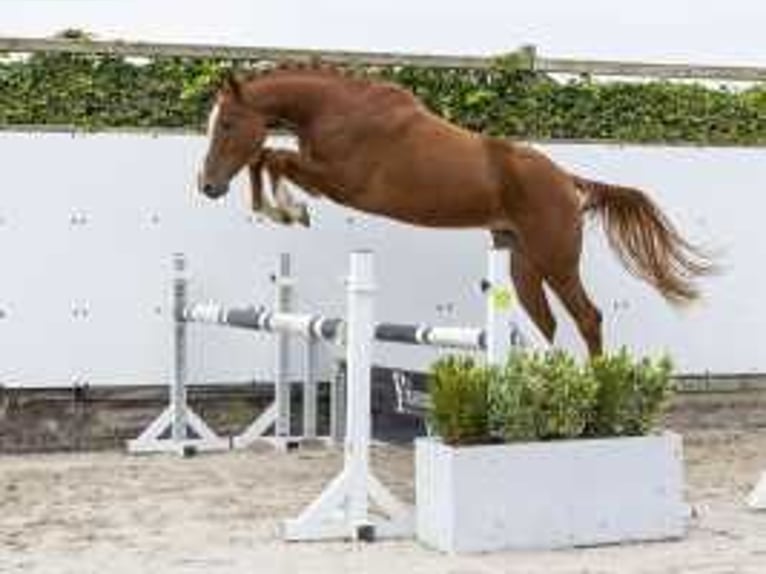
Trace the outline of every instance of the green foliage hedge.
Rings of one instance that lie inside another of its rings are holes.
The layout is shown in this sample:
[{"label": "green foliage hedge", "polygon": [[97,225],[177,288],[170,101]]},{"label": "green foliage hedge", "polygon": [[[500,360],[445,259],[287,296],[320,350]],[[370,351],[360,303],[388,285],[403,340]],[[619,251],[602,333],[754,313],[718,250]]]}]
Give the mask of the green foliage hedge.
[{"label": "green foliage hedge", "polygon": [[567,439],[593,437],[638,436],[648,434],[657,423],[672,392],[672,365],[668,357],[653,360],[648,358],[635,359],[624,349],[614,354],[605,354],[581,364],[565,351],[555,350],[545,353],[514,351],[502,367],[489,367],[477,364],[471,357],[447,356],[432,364],[429,379],[430,406],[428,417],[433,431],[447,444],[466,444]]},{"label": "green foliage hedge", "polygon": [[444,441],[450,444],[469,444],[487,442],[489,438],[489,388],[490,380],[489,371],[479,366],[470,357],[448,356],[433,365],[430,380],[430,389],[431,405],[429,416],[433,425],[440,430]]},{"label": "green foliage hedge", "polygon": [[582,368],[572,356],[559,350],[546,354],[524,353],[514,352],[506,363],[495,375],[490,377],[489,393],[490,429],[509,442],[582,437],[596,407],[596,399],[599,392],[598,383],[590,369]]},{"label": "green foliage hedge", "polygon": [[[597,83],[586,78],[560,83],[543,75],[521,70],[511,61],[500,61],[490,70],[452,70],[405,67],[362,70],[409,87],[436,112],[464,126],[490,134],[538,140],[555,139],[580,139],[725,145],[766,145],[766,85],[739,91],[693,84],[660,82],[632,83],[621,82]],[[232,62],[161,57],[145,60],[109,56],[37,53],[30,56],[7,55],[0,60],[0,125],[70,125],[84,129],[115,128],[181,128],[197,130],[203,126],[213,89],[221,71]]]}]

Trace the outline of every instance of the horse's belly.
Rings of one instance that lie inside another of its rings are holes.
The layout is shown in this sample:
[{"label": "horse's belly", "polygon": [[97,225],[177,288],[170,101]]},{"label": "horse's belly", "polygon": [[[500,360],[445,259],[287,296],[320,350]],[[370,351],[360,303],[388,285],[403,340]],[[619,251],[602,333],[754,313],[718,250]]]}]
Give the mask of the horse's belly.
[{"label": "horse's belly", "polygon": [[494,226],[498,222],[507,219],[494,197],[475,189],[438,188],[424,187],[417,189],[400,188],[387,188],[384,193],[371,194],[357,207],[370,212],[413,224],[434,227],[457,227],[461,228]]},{"label": "horse's belly", "polygon": [[494,179],[487,165],[484,154],[468,146],[462,147],[456,145],[456,149],[416,153],[404,169],[394,170],[391,176],[383,178],[381,190],[372,190],[379,208],[385,211],[387,215],[413,223],[432,226],[457,227],[470,227],[485,226],[505,217],[502,206],[502,185]]}]

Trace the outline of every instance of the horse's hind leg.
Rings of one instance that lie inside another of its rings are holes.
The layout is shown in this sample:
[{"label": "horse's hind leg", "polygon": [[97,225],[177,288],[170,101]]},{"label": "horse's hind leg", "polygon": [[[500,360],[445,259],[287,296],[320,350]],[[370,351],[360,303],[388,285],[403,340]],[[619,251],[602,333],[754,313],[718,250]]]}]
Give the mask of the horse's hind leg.
[{"label": "horse's hind leg", "polygon": [[510,249],[510,272],[512,281],[521,305],[549,342],[553,341],[556,328],[556,322],[552,312],[543,287],[543,276],[533,264],[520,247],[512,233],[501,231],[492,231],[494,247]]},{"label": "horse's hind leg", "polygon": [[591,356],[600,355],[603,349],[602,336],[602,315],[590,298],[583,286],[579,271],[579,265],[582,241],[582,232],[579,220],[573,225],[563,225],[546,233],[543,225],[525,235],[528,245],[528,252],[543,275],[545,281],[553,290],[574,320]]},{"label": "horse's hind leg", "polygon": [[548,278],[548,283],[558,296],[568,311],[574,318],[580,333],[586,343],[590,355],[595,356],[601,354],[603,349],[602,334],[602,314],[593,303],[585,290],[578,272],[574,270],[573,272]]}]

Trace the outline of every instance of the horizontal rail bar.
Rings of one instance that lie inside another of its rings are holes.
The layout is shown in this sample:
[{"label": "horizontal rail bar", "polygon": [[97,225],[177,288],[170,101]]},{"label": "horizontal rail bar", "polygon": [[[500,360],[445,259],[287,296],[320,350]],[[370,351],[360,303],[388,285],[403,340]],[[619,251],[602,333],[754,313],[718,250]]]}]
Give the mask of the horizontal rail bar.
[{"label": "horizontal rail bar", "polygon": [[307,337],[314,337],[324,340],[336,340],[342,335],[343,320],[312,314],[288,313],[273,312],[264,308],[250,307],[228,308],[216,303],[198,303],[186,307],[176,316],[179,320],[192,323],[203,323],[225,325],[238,328],[275,333],[279,332],[296,334]]},{"label": "horizontal rail bar", "polygon": [[239,61],[272,61],[289,60],[308,61],[317,59],[330,63],[375,66],[410,66],[426,68],[465,69],[489,69],[500,58],[514,54],[519,55],[519,63],[540,72],[600,76],[624,76],[671,79],[700,79],[745,82],[766,82],[766,66],[731,66],[641,62],[542,57],[536,55],[535,46],[523,46],[517,51],[492,56],[419,54],[409,54],[393,52],[370,52],[221,45],[84,40],[57,38],[0,37],[0,52],[15,53],[33,53],[37,52],[112,55],[130,57],[175,57],[197,59],[217,59]]},{"label": "horizontal rail bar", "polygon": [[660,63],[629,62],[600,60],[582,60],[563,58],[541,58],[534,59],[534,70],[541,72],[555,74],[638,77],[666,79],[686,79],[734,81],[739,82],[766,82],[766,68],[762,67],[740,66],[725,66]]},{"label": "horizontal rail bar", "polygon": [[319,59],[325,62],[339,64],[363,64],[371,66],[413,66],[429,68],[464,68],[476,69],[489,67],[493,59],[480,56],[466,56],[410,54],[391,52],[359,52],[332,50],[301,49],[172,43],[131,42],[63,39],[5,37],[0,39],[0,52],[27,53],[40,52],[127,56],[132,57],[179,57],[183,58],[258,61],[273,61],[288,60],[309,61]]},{"label": "horizontal rail bar", "polygon": [[[213,302],[188,305],[177,314],[177,320],[192,323],[202,323],[224,325],[239,328],[274,333],[281,332],[316,338],[327,341],[336,341],[342,339],[345,333],[345,320],[337,318],[331,318],[316,314],[286,313],[277,313],[258,307],[247,307],[229,308]],[[380,323],[375,326],[374,338],[382,342],[474,350],[486,350],[486,332],[482,329],[474,328],[386,323]]]},{"label": "horizontal rail bar", "polygon": [[449,327],[385,323],[381,323],[375,326],[375,339],[379,341],[393,343],[479,350],[486,350],[486,334],[484,330],[477,328]]}]

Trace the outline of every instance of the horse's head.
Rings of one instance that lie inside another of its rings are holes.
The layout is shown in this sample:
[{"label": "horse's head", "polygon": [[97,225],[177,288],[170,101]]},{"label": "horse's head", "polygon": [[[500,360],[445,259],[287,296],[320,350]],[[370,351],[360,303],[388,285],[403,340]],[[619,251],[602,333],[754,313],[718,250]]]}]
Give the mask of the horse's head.
[{"label": "horse's head", "polygon": [[210,114],[208,125],[209,146],[198,179],[199,190],[208,197],[213,199],[223,196],[228,190],[230,180],[248,163],[255,160],[261,152],[263,142],[266,136],[266,119],[247,99],[243,91],[243,84],[232,74],[228,74],[218,92],[215,104]]}]

